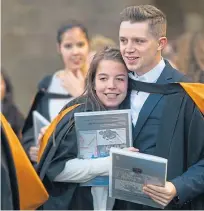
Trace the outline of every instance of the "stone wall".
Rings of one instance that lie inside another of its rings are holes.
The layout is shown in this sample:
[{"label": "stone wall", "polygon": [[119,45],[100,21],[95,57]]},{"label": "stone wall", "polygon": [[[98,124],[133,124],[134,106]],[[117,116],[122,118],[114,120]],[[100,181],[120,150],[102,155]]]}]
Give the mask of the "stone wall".
[{"label": "stone wall", "polygon": [[88,28],[90,35],[98,34],[102,34],[118,41],[119,14],[123,8],[129,5],[148,4],[154,4],[163,10],[167,14],[168,22],[168,37],[174,38],[185,30],[185,17],[191,13],[200,14],[203,19],[204,4],[204,0],[1,0],[2,24],[2,64],[8,72],[14,85],[16,102],[24,114],[26,114],[36,90],[36,86],[38,82],[44,75],[52,73],[61,67],[61,61],[56,50],[56,31],[61,24],[72,19],[76,19],[83,22]]},{"label": "stone wall", "polygon": [[2,14],[2,66],[4,66],[11,78],[15,89],[15,100],[24,114],[26,114],[36,90],[36,86],[39,80],[45,75],[54,72],[61,67],[61,61],[56,50],[56,31],[61,24],[72,19],[76,19],[83,22],[88,27],[90,35],[98,34],[102,34],[111,38],[117,41],[118,33],[118,22],[119,14],[125,6],[131,5],[151,3],[151,0],[1,0]]}]

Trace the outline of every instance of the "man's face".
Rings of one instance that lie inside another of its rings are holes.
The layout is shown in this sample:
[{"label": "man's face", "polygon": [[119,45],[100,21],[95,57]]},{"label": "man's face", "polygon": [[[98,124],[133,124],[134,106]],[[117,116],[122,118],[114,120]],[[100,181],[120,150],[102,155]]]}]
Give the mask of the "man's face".
[{"label": "man's face", "polygon": [[159,47],[159,40],[154,37],[151,33],[149,27],[148,21],[131,23],[130,21],[123,21],[120,26],[119,34],[120,50],[127,67],[130,71],[134,71],[135,72],[139,75],[141,75],[149,71],[155,66],[157,65],[161,58],[161,53]]}]

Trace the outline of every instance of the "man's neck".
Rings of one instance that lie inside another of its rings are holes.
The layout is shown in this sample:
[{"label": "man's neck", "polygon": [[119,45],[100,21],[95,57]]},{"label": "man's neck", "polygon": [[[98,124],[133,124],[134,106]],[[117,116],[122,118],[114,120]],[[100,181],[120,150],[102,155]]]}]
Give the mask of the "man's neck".
[{"label": "man's neck", "polygon": [[147,67],[144,67],[144,68],[137,71],[134,71],[136,75],[141,76],[147,73],[148,72],[149,72],[159,64],[162,59],[162,57],[159,57],[153,64]]}]

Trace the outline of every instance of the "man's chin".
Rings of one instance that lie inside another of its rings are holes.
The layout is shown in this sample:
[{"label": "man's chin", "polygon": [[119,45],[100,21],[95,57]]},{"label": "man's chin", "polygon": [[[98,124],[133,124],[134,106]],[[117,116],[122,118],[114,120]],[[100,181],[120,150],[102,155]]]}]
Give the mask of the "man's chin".
[{"label": "man's chin", "polygon": [[129,71],[133,71],[137,70],[138,66],[137,68],[137,65],[134,65],[126,64],[126,66]]},{"label": "man's chin", "polygon": [[137,70],[137,68],[130,66],[129,68],[127,65],[128,70],[132,72],[136,72]]}]

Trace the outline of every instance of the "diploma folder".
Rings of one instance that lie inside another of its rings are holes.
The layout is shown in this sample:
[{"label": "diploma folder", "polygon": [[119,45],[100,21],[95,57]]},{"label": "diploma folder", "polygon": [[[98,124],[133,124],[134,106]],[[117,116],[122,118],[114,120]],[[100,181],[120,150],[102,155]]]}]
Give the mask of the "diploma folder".
[{"label": "diploma folder", "polygon": [[[78,157],[82,159],[96,159],[101,157],[105,157],[109,156],[109,152],[111,147],[121,148],[128,147],[132,146],[132,131],[131,112],[128,108],[123,110],[115,110],[103,111],[87,112],[75,113],[75,125],[77,137],[78,147]],[[98,176],[93,179],[84,183],[81,183],[80,186],[108,186],[109,182],[109,176]]]},{"label": "diploma folder", "polygon": [[32,116],[33,114],[33,122],[34,128],[34,132],[35,142],[37,146],[38,144],[38,137],[40,133],[42,128],[49,125],[51,123],[37,111],[33,111]]},{"label": "diploma folder", "polygon": [[156,185],[164,187],[165,186],[167,171],[167,159],[151,155],[145,154],[138,152],[133,152],[121,149],[115,148],[111,148],[110,151],[111,160],[112,160],[110,171],[109,180],[109,196],[114,198],[132,202],[145,205],[152,207],[159,208],[163,209],[163,206],[155,202],[148,196],[143,192],[143,185],[148,184]]}]

